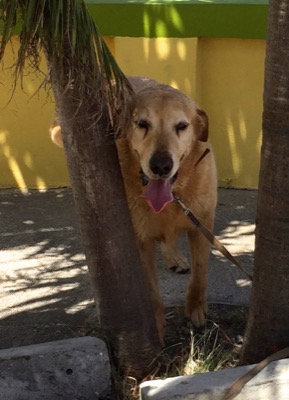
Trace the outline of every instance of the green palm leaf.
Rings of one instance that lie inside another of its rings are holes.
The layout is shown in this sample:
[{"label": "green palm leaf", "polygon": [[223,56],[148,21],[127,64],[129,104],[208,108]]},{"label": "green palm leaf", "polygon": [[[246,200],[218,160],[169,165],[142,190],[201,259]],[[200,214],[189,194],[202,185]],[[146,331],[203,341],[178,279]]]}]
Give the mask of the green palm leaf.
[{"label": "green palm leaf", "polygon": [[[19,33],[20,37],[20,46],[15,66],[16,77],[20,76],[27,62],[34,69],[39,69],[41,49],[52,58],[57,60],[60,74],[68,87],[72,82],[69,77],[73,76],[73,84],[79,88],[87,80],[83,73],[85,70],[98,84],[98,94],[102,99],[103,103],[109,107],[110,115],[117,116],[127,103],[125,99],[130,91],[130,86],[126,78],[118,66],[98,30],[83,1],[79,0],[1,0],[0,5],[0,24],[2,39],[0,46],[0,62],[4,55],[6,45],[14,34]],[[51,77],[48,70],[48,82]]]}]

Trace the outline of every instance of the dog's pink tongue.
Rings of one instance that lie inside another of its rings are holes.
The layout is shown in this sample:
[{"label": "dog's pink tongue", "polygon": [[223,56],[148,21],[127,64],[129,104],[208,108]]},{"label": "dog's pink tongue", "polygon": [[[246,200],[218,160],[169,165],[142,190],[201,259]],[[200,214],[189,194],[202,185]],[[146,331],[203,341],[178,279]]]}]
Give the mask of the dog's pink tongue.
[{"label": "dog's pink tongue", "polygon": [[145,198],[150,207],[157,213],[163,210],[166,205],[174,200],[173,195],[171,191],[171,185],[169,180],[164,181],[160,179],[156,180],[150,178],[146,189],[141,196]]}]

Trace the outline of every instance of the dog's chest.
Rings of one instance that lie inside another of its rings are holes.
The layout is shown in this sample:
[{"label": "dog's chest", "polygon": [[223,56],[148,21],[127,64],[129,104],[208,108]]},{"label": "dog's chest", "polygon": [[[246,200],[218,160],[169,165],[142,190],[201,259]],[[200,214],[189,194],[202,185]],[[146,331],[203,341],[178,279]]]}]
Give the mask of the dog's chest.
[{"label": "dog's chest", "polygon": [[[159,213],[155,213],[145,204],[139,204],[131,210],[133,224],[136,234],[139,239],[144,241],[150,239],[160,241],[166,241],[166,238],[178,236],[183,231],[188,230],[188,223],[182,211],[178,208],[176,204],[168,204],[165,209]],[[144,199],[140,200],[144,202]]]}]

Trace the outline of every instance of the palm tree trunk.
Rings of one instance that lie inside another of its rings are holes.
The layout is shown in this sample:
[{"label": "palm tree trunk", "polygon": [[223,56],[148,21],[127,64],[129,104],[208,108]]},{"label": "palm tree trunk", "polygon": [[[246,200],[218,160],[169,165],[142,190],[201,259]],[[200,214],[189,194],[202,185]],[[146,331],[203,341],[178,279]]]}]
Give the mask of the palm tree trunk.
[{"label": "palm tree trunk", "polygon": [[[75,102],[75,89],[68,90],[66,83],[59,82],[57,64],[56,60],[49,60],[52,70],[53,86],[58,107],[72,188],[74,193],[76,210],[79,218],[82,239],[92,285],[94,290],[97,313],[102,332],[123,370],[138,378],[143,377],[151,367],[151,363],[161,349],[150,299],[144,282],[123,184],[114,137],[109,131],[110,126],[107,109],[103,108],[101,117],[94,125],[91,116],[102,106],[97,97],[92,101],[91,96],[84,97],[80,107]],[[87,87],[91,93],[96,82],[91,82],[88,74]]]},{"label": "palm tree trunk", "polygon": [[289,36],[289,2],[284,0],[270,0],[265,71],[264,104],[263,123],[263,139],[257,212],[257,221],[254,277],[250,308],[242,356],[242,363],[255,363],[278,350],[289,345],[289,170],[288,165],[289,143],[289,54],[288,50]]}]

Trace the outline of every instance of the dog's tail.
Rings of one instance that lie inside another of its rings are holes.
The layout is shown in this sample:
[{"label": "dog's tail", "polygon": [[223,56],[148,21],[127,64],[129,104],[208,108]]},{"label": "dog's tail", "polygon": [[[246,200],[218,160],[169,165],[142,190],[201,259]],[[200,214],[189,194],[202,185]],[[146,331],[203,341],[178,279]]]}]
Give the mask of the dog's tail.
[{"label": "dog's tail", "polygon": [[63,142],[61,132],[61,127],[58,122],[54,122],[51,126],[49,130],[51,138],[52,141],[58,146],[62,148],[63,148]]}]

